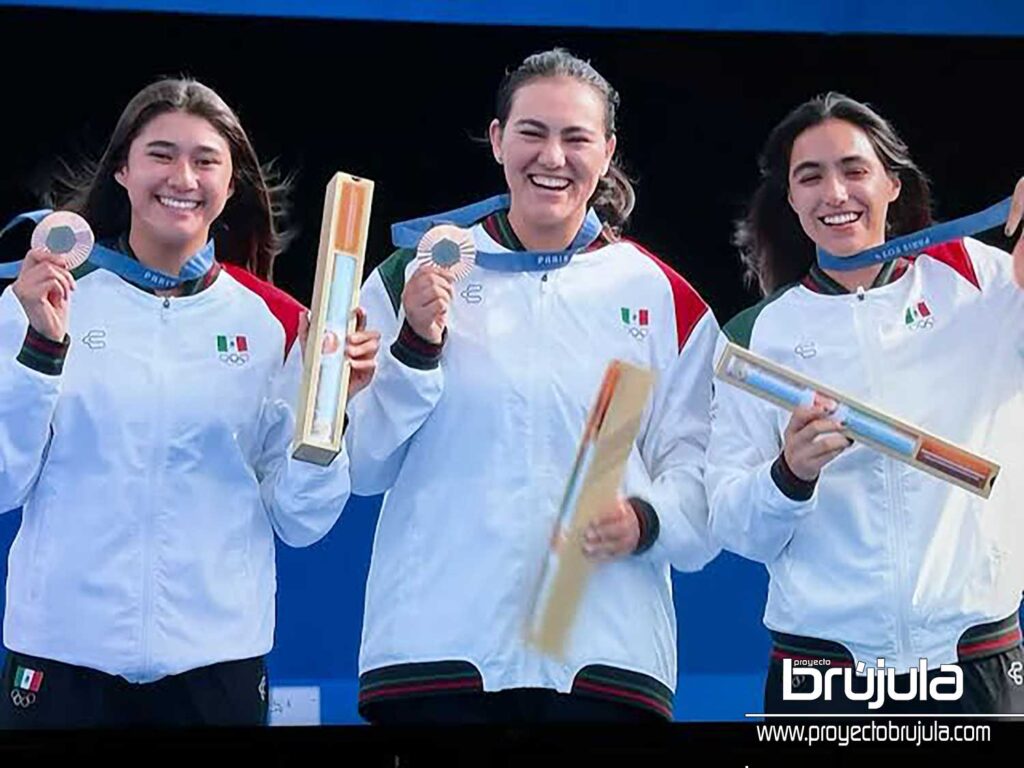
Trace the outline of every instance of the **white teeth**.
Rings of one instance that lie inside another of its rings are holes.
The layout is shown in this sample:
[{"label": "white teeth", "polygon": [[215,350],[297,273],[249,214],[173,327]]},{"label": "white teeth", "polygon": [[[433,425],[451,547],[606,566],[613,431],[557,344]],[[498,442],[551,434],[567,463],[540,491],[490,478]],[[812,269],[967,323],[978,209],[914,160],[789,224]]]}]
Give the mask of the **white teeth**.
[{"label": "white teeth", "polygon": [[536,175],[530,176],[531,181],[539,186],[549,189],[561,190],[568,188],[570,182],[566,179],[555,177]]},{"label": "white teeth", "polygon": [[189,210],[197,208],[200,204],[199,201],[191,200],[186,200],[161,196],[159,196],[158,199],[162,205],[173,208],[183,210]]},{"label": "white teeth", "polygon": [[857,221],[862,214],[858,212],[845,212],[847,213],[835,214],[822,217],[822,221],[828,225],[840,225]]}]

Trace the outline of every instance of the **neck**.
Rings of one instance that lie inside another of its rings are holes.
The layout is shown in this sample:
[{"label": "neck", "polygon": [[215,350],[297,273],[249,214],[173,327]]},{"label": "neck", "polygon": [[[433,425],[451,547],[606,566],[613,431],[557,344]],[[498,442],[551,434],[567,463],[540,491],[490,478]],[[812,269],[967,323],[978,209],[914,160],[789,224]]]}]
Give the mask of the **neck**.
[{"label": "neck", "polygon": [[[133,254],[140,264],[170,276],[177,276],[186,262],[206,245],[206,232],[202,236],[183,244],[177,243],[171,244],[161,243],[145,236],[141,227],[131,227],[128,238],[128,243]],[[166,291],[156,291],[160,295],[175,295],[177,288]]]},{"label": "neck", "polygon": [[547,226],[538,226],[524,221],[513,206],[509,211],[508,216],[509,223],[522,244],[529,251],[561,251],[567,249],[582,226],[586,211],[582,211],[571,216],[566,220]]},{"label": "neck", "polygon": [[874,264],[856,270],[844,271],[823,269],[822,271],[849,291],[854,292],[861,287],[866,289],[872,286],[876,278],[883,268],[883,264]]}]

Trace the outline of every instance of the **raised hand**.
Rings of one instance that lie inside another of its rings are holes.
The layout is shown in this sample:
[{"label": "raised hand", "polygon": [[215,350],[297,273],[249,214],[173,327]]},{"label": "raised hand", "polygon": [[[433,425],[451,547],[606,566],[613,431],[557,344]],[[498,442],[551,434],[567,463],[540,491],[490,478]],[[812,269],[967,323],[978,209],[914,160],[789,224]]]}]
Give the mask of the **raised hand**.
[{"label": "raised hand", "polygon": [[67,331],[70,297],[75,288],[75,280],[65,265],[64,257],[42,249],[28,250],[17,277],[11,288],[22,305],[32,327],[36,332],[56,342],[62,342]]}]

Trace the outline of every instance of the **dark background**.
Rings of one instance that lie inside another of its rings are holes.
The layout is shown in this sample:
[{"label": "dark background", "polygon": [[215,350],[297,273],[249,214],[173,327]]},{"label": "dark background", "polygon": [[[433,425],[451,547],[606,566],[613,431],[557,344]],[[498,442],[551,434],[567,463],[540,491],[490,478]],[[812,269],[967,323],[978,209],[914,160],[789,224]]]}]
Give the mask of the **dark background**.
[{"label": "dark background", "polygon": [[[758,297],[743,287],[738,259],[730,243],[731,225],[757,181],[756,157],[771,127],[801,101],[832,88],[870,103],[894,123],[935,185],[938,217],[951,218],[980,209],[1009,194],[1024,168],[1021,76],[1024,72],[1024,39],[558,29],[0,8],[0,69],[3,73],[0,220],[37,206],[37,191],[60,162],[98,156],[124,104],[143,86],[161,75],[191,74],[214,88],[237,110],[261,158],[297,173],[292,197],[297,239],[277,263],[276,282],[305,303],[310,300],[324,187],[337,169],[375,180],[368,271],[390,252],[388,228],[393,221],[454,207],[503,191],[503,178],[481,139],[493,114],[494,93],[504,71],[532,53],[558,44],[591,61],[622,94],[618,145],[637,181],[637,207],[627,232],[679,270],[708,301],[721,324]],[[336,529],[309,551],[280,550],[279,626],[271,666],[273,681],[324,684],[324,721],[349,719],[365,576],[378,500],[353,499]],[[756,695],[767,660],[767,637],[760,622],[767,580],[762,567],[725,554],[699,575],[676,575],[680,633],[680,688],[677,718],[735,718],[759,709]],[[0,516],[0,551],[14,535],[19,515]],[[345,681],[338,704],[328,704],[329,681]],[[1007,246],[999,232],[985,239]]]}]

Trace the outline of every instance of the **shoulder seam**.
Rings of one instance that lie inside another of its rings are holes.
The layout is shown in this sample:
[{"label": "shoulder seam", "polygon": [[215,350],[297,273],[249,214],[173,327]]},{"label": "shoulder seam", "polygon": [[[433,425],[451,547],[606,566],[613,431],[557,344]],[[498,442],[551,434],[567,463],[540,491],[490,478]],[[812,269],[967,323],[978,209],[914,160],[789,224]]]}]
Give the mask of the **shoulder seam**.
[{"label": "shoulder seam", "polygon": [[960,276],[965,279],[980,291],[981,285],[974,264],[973,259],[967,248],[963,238],[957,240],[936,245],[925,249],[924,254],[954,270]]},{"label": "shoulder seam", "polygon": [[401,304],[401,297],[405,282],[405,272],[408,265],[415,256],[415,250],[408,248],[400,248],[387,257],[376,269],[390,301],[397,319]]},{"label": "shoulder seam", "polygon": [[695,328],[710,309],[709,305],[691,284],[675,270],[643,245],[631,239],[623,238],[620,241],[631,245],[656,265],[668,282],[672,297],[675,314],[675,325],[677,336],[677,351],[682,351]]},{"label": "shoulder seam", "polygon": [[722,327],[723,332],[729,340],[744,348],[749,349],[755,323],[760,314],[767,306],[780,298],[790,290],[798,286],[798,281],[781,287],[755,304],[739,312]]},{"label": "shoulder seam", "polygon": [[[284,333],[284,344],[282,362],[288,357],[298,334],[299,317],[306,309],[302,303],[280,288],[257,277],[242,267],[236,265],[224,264],[224,271],[244,290],[252,294],[261,300],[269,313],[281,326]],[[283,316],[286,310],[293,313],[289,316]]]}]

